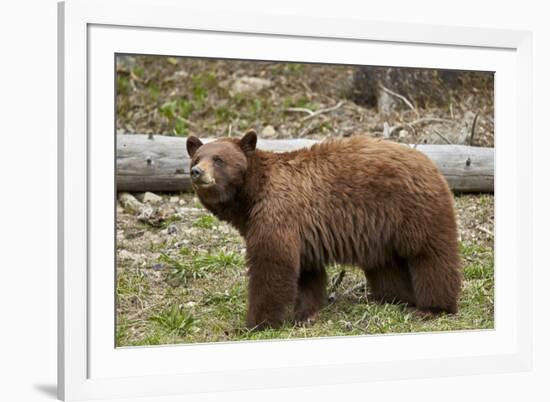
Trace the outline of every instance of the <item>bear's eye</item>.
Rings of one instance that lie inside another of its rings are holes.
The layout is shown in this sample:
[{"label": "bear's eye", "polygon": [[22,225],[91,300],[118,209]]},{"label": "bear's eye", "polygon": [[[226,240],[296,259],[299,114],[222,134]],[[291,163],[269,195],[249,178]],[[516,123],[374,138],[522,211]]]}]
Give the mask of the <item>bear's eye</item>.
[{"label": "bear's eye", "polygon": [[216,155],[213,159],[214,163],[219,166],[223,165],[224,162],[223,159],[217,156]]}]

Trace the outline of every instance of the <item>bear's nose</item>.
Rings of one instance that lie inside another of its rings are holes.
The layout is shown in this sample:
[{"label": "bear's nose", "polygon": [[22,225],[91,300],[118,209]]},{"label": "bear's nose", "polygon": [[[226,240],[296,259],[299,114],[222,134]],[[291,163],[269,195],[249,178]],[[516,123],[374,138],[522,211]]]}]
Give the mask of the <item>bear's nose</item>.
[{"label": "bear's nose", "polygon": [[192,179],[194,180],[199,178],[203,173],[205,171],[198,166],[194,166],[191,170],[190,174]]}]

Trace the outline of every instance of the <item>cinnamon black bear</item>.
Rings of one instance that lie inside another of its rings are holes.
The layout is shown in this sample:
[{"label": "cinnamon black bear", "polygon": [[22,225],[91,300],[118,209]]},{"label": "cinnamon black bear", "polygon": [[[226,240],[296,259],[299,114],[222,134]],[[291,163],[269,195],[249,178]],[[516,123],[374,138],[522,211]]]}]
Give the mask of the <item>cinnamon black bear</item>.
[{"label": "cinnamon black bear", "polygon": [[306,149],[283,153],[266,152],[256,149],[257,135],[251,130],[241,138],[223,138],[204,145],[198,138],[190,136],[187,141],[187,149],[190,156],[192,185],[204,206],[219,218],[233,224],[246,240],[249,285],[247,327],[280,326],[293,311],[295,321],[301,322],[312,319],[327,300],[325,265],[333,263],[356,265],[364,270],[371,293],[380,302],[405,302],[422,311],[455,313],[462,280],[452,195],[446,182],[434,164],[422,153],[404,145],[360,136],[337,140],[327,140]]}]

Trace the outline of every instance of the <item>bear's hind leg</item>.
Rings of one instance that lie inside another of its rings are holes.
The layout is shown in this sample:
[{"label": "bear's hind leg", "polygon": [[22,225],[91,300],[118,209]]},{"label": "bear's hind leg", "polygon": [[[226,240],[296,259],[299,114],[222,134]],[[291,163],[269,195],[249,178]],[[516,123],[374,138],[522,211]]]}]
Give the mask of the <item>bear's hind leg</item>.
[{"label": "bear's hind leg", "polygon": [[407,265],[404,261],[387,264],[383,267],[365,270],[367,281],[367,285],[373,298],[377,301],[385,303],[405,303],[411,305],[416,305],[411,279]]},{"label": "bear's hind leg", "polygon": [[458,268],[459,264],[458,259],[451,256],[444,257],[426,253],[409,259],[410,273],[416,300],[416,307],[421,310],[426,310],[434,312],[439,312],[443,311],[455,314],[458,310],[458,301],[461,285],[461,274]]},{"label": "bear's hind leg", "polygon": [[316,315],[325,304],[327,300],[326,290],[327,282],[327,276],[324,267],[320,269],[302,270],[302,271],[298,280],[298,292],[294,310],[294,317],[296,322],[301,323],[306,323],[309,321],[314,320]]}]

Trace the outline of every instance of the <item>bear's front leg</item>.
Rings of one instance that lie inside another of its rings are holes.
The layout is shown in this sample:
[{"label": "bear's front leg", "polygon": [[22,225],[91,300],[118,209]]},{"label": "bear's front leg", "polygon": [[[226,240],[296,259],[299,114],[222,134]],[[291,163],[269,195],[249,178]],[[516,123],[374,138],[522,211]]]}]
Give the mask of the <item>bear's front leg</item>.
[{"label": "bear's front leg", "polygon": [[288,319],[294,305],[297,296],[298,276],[298,268],[297,264],[282,256],[277,257],[261,258],[250,258],[247,327],[253,329],[259,329],[267,327],[278,328]]},{"label": "bear's front leg", "polygon": [[327,294],[326,290],[327,282],[327,276],[324,267],[320,268],[313,268],[301,267],[301,271],[298,282],[298,294],[295,305],[294,319],[299,324],[309,324],[315,321],[317,313],[327,303]]}]

